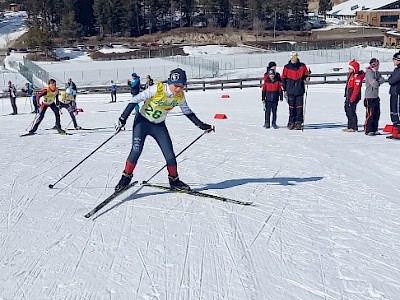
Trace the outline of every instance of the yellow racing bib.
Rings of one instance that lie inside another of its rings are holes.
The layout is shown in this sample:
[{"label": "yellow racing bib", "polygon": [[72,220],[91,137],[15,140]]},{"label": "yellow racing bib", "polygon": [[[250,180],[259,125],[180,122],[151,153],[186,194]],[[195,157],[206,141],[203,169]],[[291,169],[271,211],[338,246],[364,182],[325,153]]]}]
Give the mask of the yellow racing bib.
[{"label": "yellow racing bib", "polygon": [[154,123],[160,123],[164,121],[169,111],[175,107],[181,105],[185,97],[183,90],[180,94],[168,97],[165,91],[164,85],[161,81],[157,85],[157,89],[156,93],[153,97],[146,100],[140,111],[141,115],[150,121]]},{"label": "yellow racing bib", "polygon": [[50,105],[55,102],[57,96],[59,92],[58,88],[55,89],[55,91],[51,91],[51,90],[48,86],[47,88],[47,93],[42,98],[43,103],[47,104],[45,105]]}]

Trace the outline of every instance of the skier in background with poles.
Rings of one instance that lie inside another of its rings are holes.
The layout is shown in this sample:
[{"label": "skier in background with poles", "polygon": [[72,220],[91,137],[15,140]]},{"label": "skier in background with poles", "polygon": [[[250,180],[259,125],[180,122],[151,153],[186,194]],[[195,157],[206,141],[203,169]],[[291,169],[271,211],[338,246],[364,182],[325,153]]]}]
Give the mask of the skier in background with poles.
[{"label": "skier in background with poles", "polygon": [[135,167],[143,149],[145,140],[148,135],[152,136],[156,141],[160,147],[165,159],[168,172],[168,177],[171,189],[179,189],[190,190],[190,187],[179,179],[177,168],[177,163],[171,139],[167,128],[165,122],[167,115],[174,107],[179,106],[188,119],[192,121],[196,126],[205,131],[210,132],[214,127],[201,121],[197,117],[188,106],[183,89],[187,81],[185,70],[178,68],[171,71],[167,83],[160,82],[150,87],[132,98],[131,102],[127,106],[115,124],[116,130],[119,131],[125,126],[127,119],[135,107],[139,103],[145,101],[139,112],[135,117],[133,125],[132,147],[126,162],[125,167],[120,180],[114,189],[117,191],[121,190],[128,186],[132,179]]}]

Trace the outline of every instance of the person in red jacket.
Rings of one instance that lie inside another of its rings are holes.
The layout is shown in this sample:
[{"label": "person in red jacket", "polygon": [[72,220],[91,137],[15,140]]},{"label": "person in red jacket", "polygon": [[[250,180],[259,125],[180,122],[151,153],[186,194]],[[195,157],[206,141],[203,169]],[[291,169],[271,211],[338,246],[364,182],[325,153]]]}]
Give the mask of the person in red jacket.
[{"label": "person in red jacket", "polygon": [[365,75],[364,71],[360,70],[360,66],[358,62],[352,59],[349,64],[349,73],[346,85],[345,92],[345,100],[344,107],[348,121],[347,129],[343,129],[343,131],[348,132],[358,132],[358,120],[356,112],[356,108],[358,103],[361,99],[361,91],[362,83],[364,79]]},{"label": "person in red jacket", "polygon": [[270,121],[271,112],[272,114],[272,126],[274,129],[278,129],[276,122],[277,118],[277,114],[278,100],[282,101],[283,99],[282,85],[280,81],[276,79],[276,73],[273,69],[269,69],[268,73],[264,74],[264,82],[262,88],[262,100],[264,108],[265,114],[265,120],[264,127],[269,129],[271,124]]},{"label": "person in red jacket", "polygon": [[304,105],[305,83],[309,81],[310,77],[309,78],[310,72],[304,63],[300,62],[299,59],[298,53],[294,51],[290,53],[290,61],[284,67],[282,74],[282,85],[285,97],[289,105],[289,120],[287,126],[289,130],[295,129],[296,130],[301,130],[303,125],[304,119],[303,107]]}]

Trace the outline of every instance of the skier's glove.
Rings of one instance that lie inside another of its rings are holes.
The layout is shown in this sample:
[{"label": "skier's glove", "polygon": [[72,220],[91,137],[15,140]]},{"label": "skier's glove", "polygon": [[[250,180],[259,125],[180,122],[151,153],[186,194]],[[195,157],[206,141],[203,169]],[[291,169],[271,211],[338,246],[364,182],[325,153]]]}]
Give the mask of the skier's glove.
[{"label": "skier's glove", "polygon": [[205,131],[210,131],[212,130],[212,126],[208,124],[204,123],[203,123],[198,127],[201,129]]},{"label": "skier's glove", "polygon": [[119,131],[125,127],[126,121],[126,120],[121,117],[115,122],[115,127],[116,131]]}]

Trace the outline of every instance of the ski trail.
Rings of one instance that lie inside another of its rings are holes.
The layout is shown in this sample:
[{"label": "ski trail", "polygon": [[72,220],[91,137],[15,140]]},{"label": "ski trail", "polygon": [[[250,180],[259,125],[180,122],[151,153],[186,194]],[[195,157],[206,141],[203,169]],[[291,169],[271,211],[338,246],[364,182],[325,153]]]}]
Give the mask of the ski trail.
[{"label": "ski trail", "polygon": [[[140,287],[141,289],[141,283],[142,285],[145,269],[146,268],[142,268],[141,272],[140,273],[139,281],[138,286],[136,290],[136,299],[138,299],[139,295]],[[147,240],[146,247],[146,253],[147,253],[149,246],[150,242],[148,241]],[[139,248],[137,248],[137,250],[139,253],[140,256],[141,254]]]},{"label": "ski trail", "polygon": [[[181,294],[181,290],[183,285],[183,283],[185,276],[186,266],[188,262],[189,250],[190,246],[190,242],[192,234],[193,228],[193,216],[191,216],[189,231],[186,244],[185,254],[180,281],[178,293],[179,296]],[[190,289],[187,289],[188,293],[188,298],[184,298],[189,300],[190,296]],[[190,283],[189,284],[188,282],[187,287],[190,287]],[[190,280],[190,276],[188,276],[188,280]]]},{"label": "ski trail", "polygon": [[156,287],[152,278],[150,275],[149,270],[148,272],[147,266],[144,259],[142,254],[140,250],[141,249],[137,249],[141,259],[142,264],[147,275],[150,281],[153,292],[153,295],[151,296],[157,297],[155,298],[160,299],[160,295],[156,288]]},{"label": "ski trail", "polygon": [[323,269],[323,264],[322,262],[321,249],[318,254],[319,258],[320,269],[321,273],[321,279],[324,291],[324,300],[326,300],[327,290],[326,286],[325,275]]},{"label": "ski trail", "polygon": [[249,251],[261,233],[264,229],[267,224],[273,215],[275,211],[275,208],[274,208],[270,215],[267,218],[264,222],[262,226],[250,244],[245,251],[245,252],[241,258],[242,259],[244,258],[246,254],[245,253]]},{"label": "ski trail", "polygon": [[92,227],[90,231],[89,236],[88,236],[85,244],[79,256],[78,262],[76,263],[75,268],[72,274],[74,277],[75,275],[77,270],[81,262],[83,256],[85,252],[90,239],[93,232],[94,228],[96,224],[96,222],[92,222]]},{"label": "ski trail", "polygon": [[7,233],[9,236],[10,231],[11,215],[13,211],[12,212],[13,201],[15,190],[15,184],[17,177],[18,179],[18,174],[14,179],[11,187],[10,200],[9,207],[8,207],[7,224]]},{"label": "ski trail", "polygon": [[122,225],[122,229],[119,234],[118,242],[117,243],[117,247],[115,251],[115,254],[112,259],[109,272],[109,277],[111,277],[111,274],[113,270],[115,261],[117,256],[118,256],[124,234],[127,222],[128,209],[127,207],[124,211],[124,220]]},{"label": "ski trail", "polygon": [[239,271],[239,269],[233,254],[231,250],[224,234],[222,233],[224,232],[218,220],[218,219],[213,210],[211,210],[212,213],[216,224],[218,229],[217,232],[219,232],[221,237],[232,261],[234,267],[239,279],[243,290],[245,294],[247,299],[249,299],[249,296],[244,282],[243,281],[241,274]]},{"label": "ski trail", "polygon": [[[163,215],[163,240],[164,258],[164,275],[165,293],[165,300],[168,300],[168,277],[169,279],[168,272],[168,264],[167,247],[166,247],[168,243],[166,235],[165,219],[165,215]],[[168,210],[166,214],[170,214]]]},{"label": "ski trail", "polygon": [[200,273],[199,286],[199,293],[200,291],[199,299],[203,299],[203,285],[204,267],[204,260],[207,246],[206,245],[206,238],[204,235],[203,239],[203,243],[201,259]]}]

